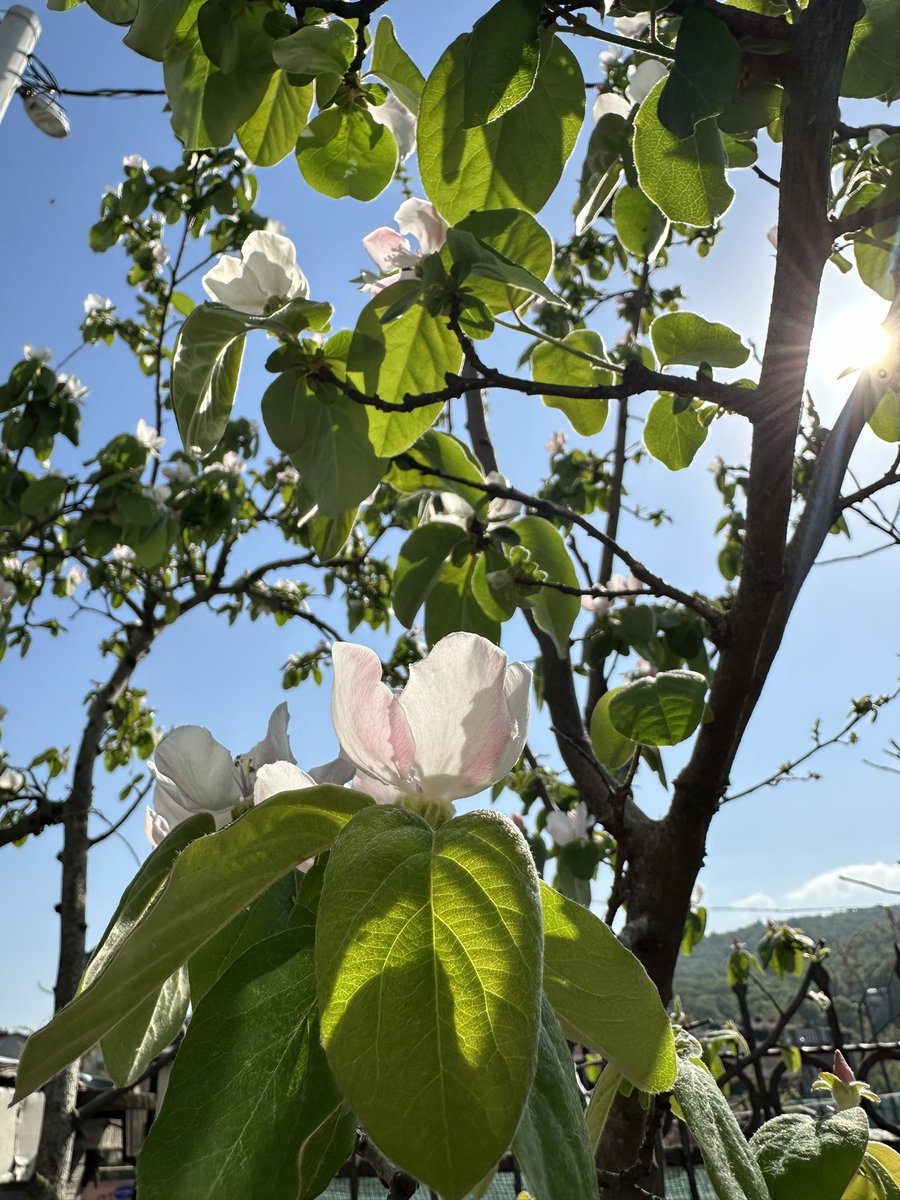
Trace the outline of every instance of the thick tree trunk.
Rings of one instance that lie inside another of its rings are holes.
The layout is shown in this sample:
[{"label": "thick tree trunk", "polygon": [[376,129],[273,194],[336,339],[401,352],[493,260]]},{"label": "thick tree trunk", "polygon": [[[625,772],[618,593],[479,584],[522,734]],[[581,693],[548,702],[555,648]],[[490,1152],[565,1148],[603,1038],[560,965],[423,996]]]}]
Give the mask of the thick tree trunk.
[{"label": "thick tree trunk", "polygon": [[[88,708],[86,724],[75,762],[71,792],[66,802],[63,847],[59,857],[61,865],[61,898],[57,909],[60,919],[60,943],[54,999],[56,1012],[74,997],[85,965],[86,953],[86,912],[88,855],[90,848],[88,818],[93,796],[94,767],[104,733],[107,728],[109,710],[127,686],[134,670],[151,645],[158,631],[149,612],[144,622],[130,631],[125,649],[107,683],[95,692]],[[76,1062],[49,1082],[44,1089],[45,1112],[37,1160],[37,1174],[47,1182],[57,1200],[71,1200],[77,1188],[77,1180],[72,1178],[75,1131],[74,1124],[79,1066]]]}]

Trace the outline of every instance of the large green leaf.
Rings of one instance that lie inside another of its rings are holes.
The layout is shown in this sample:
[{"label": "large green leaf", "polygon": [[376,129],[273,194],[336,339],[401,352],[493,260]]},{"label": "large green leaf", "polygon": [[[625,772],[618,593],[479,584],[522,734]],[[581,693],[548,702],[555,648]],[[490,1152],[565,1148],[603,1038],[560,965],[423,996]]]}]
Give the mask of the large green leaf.
[{"label": "large green leaf", "polygon": [[691,137],[698,122],[722,112],[736,96],[741,70],[741,49],[722,20],[704,8],[688,9],[679,25],[674,61],[659,98],[658,115],[664,127],[680,139]]},{"label": "large green leaf", "polygon": [[209,75],[204,88],[202,102],[202,120],[208,140],[205,144],[227,145],[238,129],[251,119],[265,99],[270,77],[259,72],[237,71],[227,74],[220,71],[212,71]]},{"label": "large green leaf", "polygon": [[391,20],[385,16],[380,19],[375,31],[369,71],[381,78],[391,89],[399,100],[415,114],[418,110],[419,102],[425,83],[424,77],[414,63],[398,43]]},{"label": "large green leaf", "polygon": [[895,0],[865,0],[864,9],[854,28],[840,93],[845,97],[862,98],[878,97],[890,101],[900,94],[897,65],[900,60],[900,23],[897,19],[897,10]]},{"label": "large green leaf", "polygon": [[622,688],[615,688],[605,693],[595,705],[590,722],[590,737],[593,750],[599,761],[611,771],[616,771],[631,759],[635,749],[635,743],[618,732],[611,722],[609,715],[609,706],[613,698]]},{"label": "large green leaf", "polygon": [[541,1025],[536,1073],[512,1146],[513,1153],[525,1176],[529,1191],[539,1200],[588,1200],[597,1196],[597,1176],[576,1081],[572,1055],[549,1000],[542,998]]},{"label": "large green leaf", "polygon": [[313,85],[299,86],[292,84],[286,72],[279,70],[272,75],[262,101],[254,113],[237,131],[238,141],[250,160],[256,165],[271,166],[282,160],[294,147],[300,133],[306,124],[313,96]]},{"label": "large green leaf", "polygon": [[615,1070],[640,1090],[657,1093],[671,1089],[675,1076],[675,1050],[671,1027],[657,991],[641,963],[592,912],[541,883],[544,934],[544,989],[567,1037],[601,1053]]},{"label": "large green leaf", "polygon": [[[266,1196],[273,1200],[297,1200],[298,1196],[315,1195],[303,1187],[299,1158],[305,1138],[342,1103],[319,1045],[314,960],[311,934],[306,930],[288,930],[265,939],[236,960],[195,1012],[173,1069],[164,1104],[139,1160],[138,1187],[145,1200],[247,1200],[264,1177]],[[352,1120],[330,1170],[336,1170],[355,1143],[355,1124]]]},{"label": "large green leaf", "polygon": [[105,1067],[112,1080],[119,1086],[128,1085],[142,1075],[154,1058],[172,1042],[182,1028],[191,998],[186,968],[180,967],[160,988],[104,1035],[100,1043]]},{"label": "large green leaf", "polygon": [[518,208],[534,213],[541,209],[556,187],[580,130],[584,112],[583,80],[575,57],[557,38],[544,54],[534,85],[526,99],[487,125],[465,129],[466,62],[470,35],[463,35],[450,45],[436,65],[425,86],[420,105],[418,130],[419,162],[423,185],[429,198],[448,221],[454,224],[477,209]]},{"label": "large green leaf", "polygon": [[[553,260],[553,243],[549,235],[531,214],[518,209],[476,210],[457,224],[458,229],[471,233],[505,257],[541,280],[545,279],[551,268]],[[466,287],[482,300],[493,313],[501,313],[520,306],[530,297],[528,291],[472,275],[466,282]]]},{"label": "large green leaf", "polygon": [[697,227],[712,225],[729,208],[734,194],[725,176],[725,154],[721,137],[713,117],[699,122],[692,136],[681,139],[664,127],[656,109],[666,81],[660,80],[643,102],[636,116],[633,149],[640,186],[646,194],[670,220]]},{"label": "large green leaf", "polygon": [[174,414],[183,443],[189,452],[203,455],[210,452],[218,443],[228,423],[235,398],[247,325],[243,315],[219,305],[203,304],[194,309],[186,319],[178,334],[172,369],[171,389]]},{"label": "large green leaf", "polygon": [[676,398],[664,393],[652,405],[645,423],[643,433],[644,444],[652,456],[673,471],[684,469],[691,464],[697,452],[707,439],[708,426],[698,411],[699,407],[694,401],[685,408],[676,409]]},{"label": "large green leaf", "polygon": [[441,575],[445,561],[459,542],[468,536],[463,528],[445,521],[432,521],[413,530],[399,550],[394,578],[393,607],[398,619],[407,627],[412,626],[419,610]]},{"label": "large green leaf", "polygon": [[224,73],[251,71],[271,75],[274,70],[273,49],[276,43],[270,29],[268,6],[236,4],[231,0],[204,0],[198,12],[198,33],[204,50],[211,61]]},{"label": "large green leaf", "polygon": [[608,1063],[604,1068],[592,1092],[589,1103],[584,1115],[591,1152],[596,1155],[605,1126],[620,1085],[623,1081],[623,1075]]},{"label": "large green leaf", "polygon": [[[543,342],[537,344],[530,358],[532,378],[568,387],[609,386],[613,381],[612,373],[596,365],[591,359],[605,359],[606,353],[602,338],[594,330],[580,329],[571,332],[562,340],[562,344]],[[542,398],[545,405],[561,410],[569,420],[574,430],[582,436],[596,436],[604,427],[608,413],[608,401],[604,399],[575,399],[545,393]]]},{"label": "large green leaf", "polygon": [[890,391],[884,394],[869,418],[869,425],[873,432],[884,441],[892,443],[900,442],[900,392]]},{"label": "large green leaf", "polygon": [[624,248],[640,260],[655,258],[668,233],[670,223],[639,187],[623,186],[616,193],[613,208],[613,216],[617,234]]},{"label": "large green leaf", "polygon": [[462,280],[474,275],[502,284],[509,288],[524,291],[526,295],[538,296],[552,303],[561,303],[553,291],[538,277],[514,262],[472,233],[457,227],[447,229],[446,243],[457,277]]},{"label": "large green leaf", "polygon": [[375,121],[368,108],[355,105],[333,106],[320,112],[301,133],[297,141],[297,161],[306,182],[317,191],[334,198],[348,196],[361,201],[371,200],[386,188],[393,177],[398,157],[397,145],[390,131],[382,124]]},{"label": "large green leaf", "polygon": [[28,1094],[71,1062],[157,990],[185,962],[216,933],[298,863],[328,849],[341,828],[371,800],[363,794],[329,785],[273,796],[219,832],[191,843],[179,856],[154,904],[127,934],[87,987],[28,1041],[20,1062],[17,1079],[18,1097]]},{"label": "large green leaf", "polygon": [[305,25],[288,36],[278,40],[273,52],[274,61],[286,71],[299,75],[344,74],[349,66],[355,52],[356,36],[354,29],[345,21],[336,18],[325,25],[317,24]]},{"label": "large green leaf", "polygon": [[750,352],[737,333],[724,324],[711,322],[693,313],[681,311],[659,315],[653,322],[650,332],[654,350],[662,367],[673,363],[699,366],[706,362],[712,367],[738,367],[746,361]]},{"label": "large green leaf", "polygon": [[467,128],[490,123],[523,101],[533,89],[540,59],[539,21],[544,0],[498,0],[475,24],[467,45],[464,76],[463,124]]},{"label": "large green leaf", "polygon": [[[445,387],[445,373],[459,371],[463,352],[444,319],[430,316],[421,303],[415,303],[399,316],[382,323],[382,318],[402,297],[418,287],[417,281],[400,281],[374,296],[361,312],[355,328],[347,362],[348,379],[361,391],[400,407],[407,394],[429,393]],[[368,408],[370,437],[375,453],[384,457],[391,457],[409,448],[423,432],[433,424],[443,405],[439,402],[405,412],[401,408],[395,413]]]},{"label": "large green leaf", "polygon": [[[427,488],[453,493],[463,498],[478,515],[485,516],[490,500],[482,487],[472,486],[458,480],[469,480],[474,485],[484,483],[484,474],[478,461],[466,445],[453,436],[432,429],[425,432],[407,452],[395,460],[389,478],[389,483],[399,491],[415,493]],[[444,480],[437,474],[432,474],[427,468],[458,477],[457,481]]]},{"label": "large green leaf", "polygon": [[708,684],[706,678],[697,672],[677,670],[639,679],[618,690],[610,702],[608,712],[611,723],[618,732],[635,742],[653,746],[671,746],[679,743],[691,735],[700,723],[704,710],[704,699]]},{"label": "large green leaf", "polygon": [[602,212],[616,188],[623,169],[623,154],[630,154],[629,139],[632,125],[619,113],[604,113],[596,123],[590,137],[580,181],[578,197],[575,206],[575,233],[581,235]]},{"label": "large green leaf", "polygon": [[144,56],[161,62],[170,38],[173,34],[190,0],[139,0],[137,13],[124,42],[129,48]]},{"label": "large green leaf", "polygon": [[701,1048],[696,1040],[681,1034],[674,1094],[692,1135],[700,1146],[708,1174],[719,1200],[772,1200],[761,1172],[727,1100],[711,1074],[699,1059]]},{"label": "large green leaf", "polygon": [[209,940],[192,956],[188,965],[191,1001],[195,1009],[208,991],[239,957],[256,944],[287,927],[297,901],[297,873],[291,872],[278,881]]},{"label": "large green leaf", "polygon": [[852,1108],[819,1118],[798,1114],[782,1114],[765,1123],[750,1139],[750,1148],[764,1177],[772,1200],[839,1200],[861,1165],[868,1141],[869,1125],[867,1116],[861,1108]]},{"label": "large green leaf", "polygon": [[197,25],[197,16],[202,0],[191,0],[190,4],[184,9],[165,48],[164,59],[164,83],[171,111],[171,123],[174,132],[186,149],[203,148],[215,143],[204,123],[204,99],[209,77],[218,70],[210,61],[200,41]]},{"label": "large green leaf", "polygon": [[427,642],[432,646],[442,638],[455,631],[465,631],[477,634],[495,643],[500,641],[500,623],[495,610],[487,612],[481,602],[481,593],[477,585],[478,567],[484,556],[476,553],[470,553],[457,562],[452,558],[445,562],[437,579],[426,598],[424,627]]},{"label": "large green leaf", "polygon": [[436,830],[407,808],[379,806],[351,821],[330,852],[319,909],[315,952],[324,1045],[336,1080],[368,1133],[392,1160],[450,1200],[459,1200],[490,1170],[512,1140],[534,1076],[540,1023],[541,987],[541,925],[536,873],[526,845],[511,823],[497,813],[477,812],[448,820]]},{"label": "large green leaf", "polygon": [[[540,568],[545,571],[549,581],[576,588],[578,581],[575,570],[561,534],[548,520],[535,516],[527,516],[517,520],[510,526]],[[568,640],[581,608],[579,596],[565,593],[544,585],[538,591],[532,610],[537,625],[551,636],[561,657],[568,657]]]}]

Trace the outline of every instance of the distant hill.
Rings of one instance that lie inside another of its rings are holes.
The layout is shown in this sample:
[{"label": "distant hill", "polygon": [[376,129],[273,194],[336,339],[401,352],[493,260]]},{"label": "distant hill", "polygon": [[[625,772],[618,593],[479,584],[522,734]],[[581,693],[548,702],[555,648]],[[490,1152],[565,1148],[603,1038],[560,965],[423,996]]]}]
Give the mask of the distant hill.
[{"label": "distant hill", "polygon": [[[893,926],[889,909],[880,906],[848,910],[830,915],[789,917],[785,923],[803,930],[810,937],[823,940],[831,952],[826,961],[838,1018],[850,1038],[868,1040],[876,1033],[891,1040],[900,1039],[900,983],[895,946],[900,940],[900,905]],[[685,1012],[694,1020],[710,1019],[715,1023],[739,1018],[736,1000],[725,979],[733,941],[739,940],[753,953],[766,930],[766,923],[759,921],[735,931],[706,935],[689,956],[680,956],[674,984]],[[780,1005],[796,992],[797,978],[779,979],[769,970],[758,979]],[[759,988],[751,984],[748,995],[752,1013],[769,1023],[778,1013]],[[807,1001],[797,1015],[801,1025],[823,1026],[821,1010]]]}]

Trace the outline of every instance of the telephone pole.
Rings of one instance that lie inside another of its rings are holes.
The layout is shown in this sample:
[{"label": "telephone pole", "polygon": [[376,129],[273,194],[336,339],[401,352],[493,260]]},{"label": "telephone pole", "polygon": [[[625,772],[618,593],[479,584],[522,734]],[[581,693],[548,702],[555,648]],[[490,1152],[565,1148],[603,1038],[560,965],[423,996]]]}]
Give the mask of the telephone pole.
[{"label": "telephone pole", "polygon": [[0,20],[0,123],[3,119],[11,98],[17,91],[26,67],[40,35],[41,25],[37,15],[23,6],[13,5]]}]

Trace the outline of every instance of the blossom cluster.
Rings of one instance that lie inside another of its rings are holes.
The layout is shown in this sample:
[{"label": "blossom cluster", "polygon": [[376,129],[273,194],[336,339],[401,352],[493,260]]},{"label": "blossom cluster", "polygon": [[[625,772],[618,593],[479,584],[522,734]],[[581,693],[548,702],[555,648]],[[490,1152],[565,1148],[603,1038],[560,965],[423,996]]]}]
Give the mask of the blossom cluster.
[{"label": "blossom cluster", "polygon": [[162,738],[149,765],[156,787],[144,828],[155,847],[173,827],[197,812],[212,813],[218,828],[273,795],[326,783],[348,786],[368,794],[379,804],[408,804],[424,812],[452,812],[454,801],[474,795],[506,776],[521,755],[527,733],[532,672],[522,662],[508,663],[506,654],[487,639],[460,631],[441,639],[425,659],[411,666],[406,687],[394,692],[382,681],[382,664],[373,649],[341,641],[332,648],[333,671],[332,718],[341,751],[335,760],[306,772],[297,765],[288,736],[288,706],[282,702],[271,715],[265,737],[246,753],[234,757],[206,728],[192,725],[179,726]]}]

